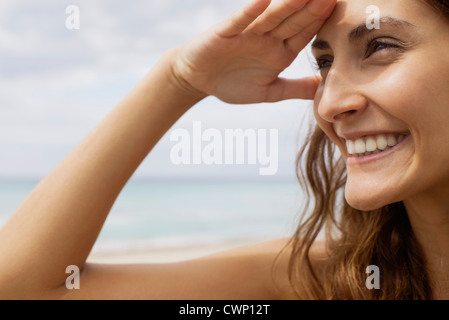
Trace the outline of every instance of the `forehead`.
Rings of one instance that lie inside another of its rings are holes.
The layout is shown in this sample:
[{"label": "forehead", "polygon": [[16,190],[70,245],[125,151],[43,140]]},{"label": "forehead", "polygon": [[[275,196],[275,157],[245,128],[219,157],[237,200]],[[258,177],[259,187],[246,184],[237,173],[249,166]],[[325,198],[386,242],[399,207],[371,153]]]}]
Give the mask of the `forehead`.
[{"label": "forehead", "polygon": [[332,14],[320,30],[317,36],[333,37],[338,30],[338,32],[350,29],[357,25],[372,21],[374,12],[372,9],[377,7],[379,14],[379,18],[387,16],[400,20],[410,21],[414,24],[419,25],[433,13],[427,5],[421,0],[339,0]]}]

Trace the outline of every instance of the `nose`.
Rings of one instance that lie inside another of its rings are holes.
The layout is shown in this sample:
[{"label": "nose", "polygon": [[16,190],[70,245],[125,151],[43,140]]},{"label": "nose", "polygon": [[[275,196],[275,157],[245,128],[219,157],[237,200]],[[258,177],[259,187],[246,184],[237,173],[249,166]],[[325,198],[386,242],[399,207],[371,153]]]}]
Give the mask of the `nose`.
[{"label": "nose", "polygon": [[353,119],[363,113],[368,104],[366,97],[357,89],[359,88],[354,78],[349,74],[343,70],[332,67],[326,76],[325,81],[321,89],[321,96],[318,92],[318,105],[317,112],[320,117],[328,122],[334,123],[340,121]]}]

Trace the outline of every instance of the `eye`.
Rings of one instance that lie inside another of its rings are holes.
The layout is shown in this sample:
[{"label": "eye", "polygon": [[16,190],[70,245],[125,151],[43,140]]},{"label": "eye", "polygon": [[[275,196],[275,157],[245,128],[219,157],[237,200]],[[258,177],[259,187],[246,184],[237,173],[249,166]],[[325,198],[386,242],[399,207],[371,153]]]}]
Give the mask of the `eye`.
[{"label": "eye", "polygon": [[387,40],[375,39],[371,41],[370,41],[367,48],[365,55],[365,59],[369,57],[373,54],[380,51],[385,50],[395,49],[399,49],[400,47],[399,45]]},{"label": "eye", "polygon": [[323,56],[316,59],[316,63],[315,66],[317,70],[321,70],[323,69],[330,68],[332,65],[333,61],[333,57],[331,56]]},{"label": "eye", "polygon": [[[394,39],[381,39],[378,38],[368,41],[365,54],[365,59],[378,52],[389,50],[401,50],[405,48],[400,45],[394,42],[393,43]],[[317,70],[321,71],[332,67],[334,57],[329,55],[319,56],[321,57],[316,58],[316,62],[315,66]]]}]

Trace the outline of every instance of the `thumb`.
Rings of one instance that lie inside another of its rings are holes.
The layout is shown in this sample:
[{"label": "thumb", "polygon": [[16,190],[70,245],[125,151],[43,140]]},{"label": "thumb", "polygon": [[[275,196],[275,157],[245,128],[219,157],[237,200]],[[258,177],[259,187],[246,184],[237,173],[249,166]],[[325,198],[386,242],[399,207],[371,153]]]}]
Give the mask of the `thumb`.
[{"label": "thumb", "polygon": [[274,102],[291,99],[296,99],[313,100],[315,96],[318,86],[321,80],[321,76],[312,76],[299,79],[292,79],[278,78],[270,87],[267,96],[267,102]]}]

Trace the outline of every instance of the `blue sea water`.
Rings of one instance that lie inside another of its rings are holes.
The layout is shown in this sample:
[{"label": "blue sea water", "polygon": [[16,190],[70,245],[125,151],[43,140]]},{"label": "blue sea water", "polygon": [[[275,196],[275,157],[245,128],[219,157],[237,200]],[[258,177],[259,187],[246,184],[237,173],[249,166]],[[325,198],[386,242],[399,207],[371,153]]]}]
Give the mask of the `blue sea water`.
[{"label": "blue sea water", "polygon": [[[293,181],[258,182],[234,181],[147,181],[131,180],[125,187],[112,208],[95,246],[97,251],[105,251],[192,246],[207,244],[218,244],[246,240],[264,240],[288,236],[293,233],[301,204],[302,194],[298,183]],[[36,185],[39,181],[0,181],[0,227],[4,224],[8,218]]]}]

